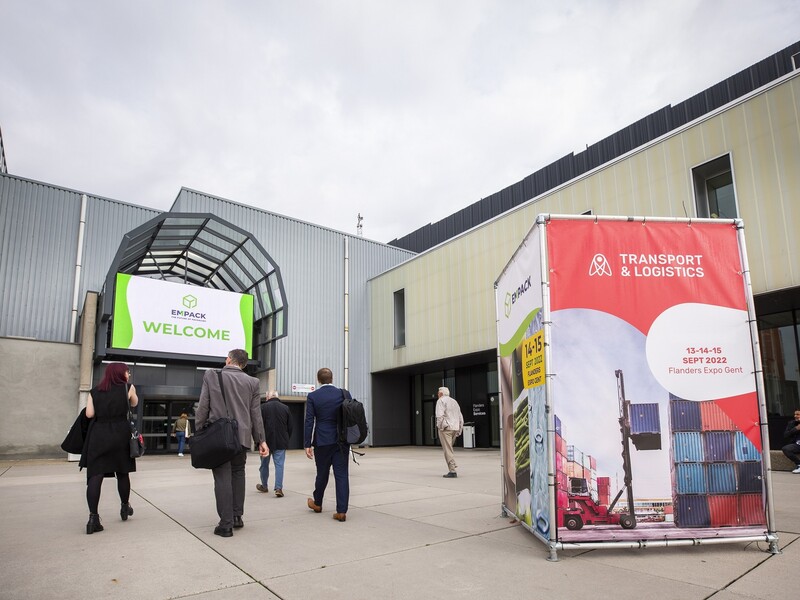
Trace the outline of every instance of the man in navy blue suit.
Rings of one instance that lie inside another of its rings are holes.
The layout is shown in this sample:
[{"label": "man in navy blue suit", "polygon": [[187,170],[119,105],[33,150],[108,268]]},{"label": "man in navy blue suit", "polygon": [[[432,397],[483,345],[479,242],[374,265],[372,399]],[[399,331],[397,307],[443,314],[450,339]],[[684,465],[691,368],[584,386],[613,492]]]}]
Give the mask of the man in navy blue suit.
[{"label": "man in navy blue suit", "polygon": [[307,457],[315,459],[316,469],[315,487],[312,498],[308,498],[307,506],[316,513],[321,513],[324,493],[328,484],[331,466],[333,469],[336,492],[336,511],[333,515],[334,519],[341,522],[346,520],[349,498],[349,477],[348,472],[349,446],[338,439],[338,424],[341,406],[344,398],[343,390],[333,385],[333,374],[329,368],[321,368],[316,375],[320,385],[318,389],[308,394],[307,400],[304,433],[304,446]]}]

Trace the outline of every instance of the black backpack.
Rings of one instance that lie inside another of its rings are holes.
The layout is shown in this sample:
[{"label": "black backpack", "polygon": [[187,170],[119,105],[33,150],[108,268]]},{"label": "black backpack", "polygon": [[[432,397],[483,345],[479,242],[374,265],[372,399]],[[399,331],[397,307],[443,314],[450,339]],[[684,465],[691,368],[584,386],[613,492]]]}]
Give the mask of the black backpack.
[{"label": "black backpack", "polygon": [[358,445],[364,442],[368,434],[368,426],[364,406],[360,401],[353,399],[347,390],[342,390],[344,398],[341,408],[341,412],[339,422],[339,442],[344,444],[353,445]]}]

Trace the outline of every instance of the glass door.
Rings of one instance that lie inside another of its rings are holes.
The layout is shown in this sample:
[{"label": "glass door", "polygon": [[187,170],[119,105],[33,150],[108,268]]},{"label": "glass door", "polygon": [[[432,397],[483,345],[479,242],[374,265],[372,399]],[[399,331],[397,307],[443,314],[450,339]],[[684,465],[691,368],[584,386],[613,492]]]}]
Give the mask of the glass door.
[{"label": "glass door", "polygon": [[168,402],[163,400],[151,400],[144,402],[142,417],[141,432],[144,438],[147,453],[166,453],[169,447],[168,420]]},{"label": "glass door", "polygon": [[435,415],[436,401],[427,399],[423,401],[423,416],[422,420],[423,430],[423,440],[422,445],[427,446],[439,445],[438,432],[435,422]]},{"label": "glass door", "polygon": [[[144,438],[146,450],[152,454],[178,453],[178,443],[176,438],[172,436],[172,430],[173,424],[183,411],[189,415],[190,432],[195,432],[194,411],[197,399],[193,398],[172,399],[145,400],[142,415],[141,432]],[[191,448],[188,444],[185,452]]]}]

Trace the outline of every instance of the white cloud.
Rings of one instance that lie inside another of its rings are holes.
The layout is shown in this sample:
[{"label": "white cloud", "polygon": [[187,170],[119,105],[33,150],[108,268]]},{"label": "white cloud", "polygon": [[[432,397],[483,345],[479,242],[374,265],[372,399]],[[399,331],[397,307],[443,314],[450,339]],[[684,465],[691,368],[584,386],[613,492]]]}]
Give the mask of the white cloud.
[{"label": "white cloud", "polygon": [[0,117],[10,173],[151,207],[168,209],[181,185],[352,233],[361,212],[367,237],[384,242],[442,218],[517,181],[562,156],[594,142],[668,104],[679,102],[796,41],[800,17],[791,0],[635,2],[631,1],[521,2],[465,1],[356,2],[155,1],[87,0],[71,3],[33,0],[5,3],[0,28],[0,55],[6,57],[0,88]]}]

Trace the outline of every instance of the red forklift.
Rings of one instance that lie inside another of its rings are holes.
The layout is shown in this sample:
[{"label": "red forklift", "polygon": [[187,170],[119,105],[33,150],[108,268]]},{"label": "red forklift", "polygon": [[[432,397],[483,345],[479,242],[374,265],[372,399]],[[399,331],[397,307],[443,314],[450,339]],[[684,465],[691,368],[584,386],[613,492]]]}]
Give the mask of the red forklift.
[{"label": "red forklift", "polygon": [[[565,527],[570,530],[579,530],[585,525],[597,525],[604,524],[619,525],[625,529],[633,529],[637,525],[633,499],[630,441],[640,450],[657,450],[661,448],[660,433],[631,433],[630,409],[631,403],[625,397],[623,372],[617,369],[616,372],[619,406],[619,421],[622,443],[622,453],[624,477],[624,485],[608,507],[599,504],[592,499],[585,478],[570,478],[570,488],[568,492],[568,507],[557,509],[557,525]],[[627,490],[627,513],[614,513],[613,511],[623,492]]]}]

